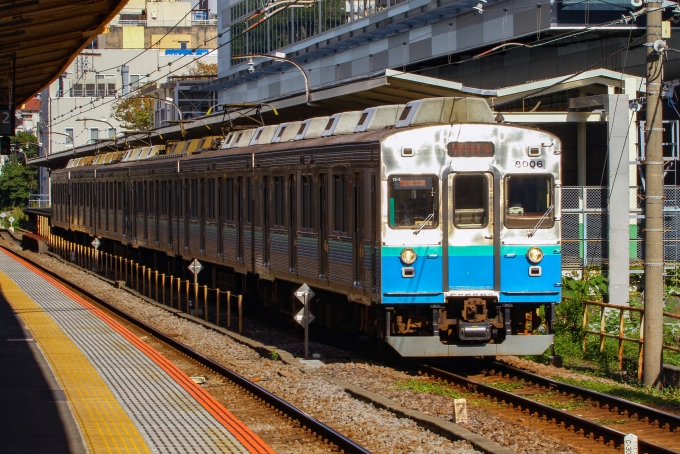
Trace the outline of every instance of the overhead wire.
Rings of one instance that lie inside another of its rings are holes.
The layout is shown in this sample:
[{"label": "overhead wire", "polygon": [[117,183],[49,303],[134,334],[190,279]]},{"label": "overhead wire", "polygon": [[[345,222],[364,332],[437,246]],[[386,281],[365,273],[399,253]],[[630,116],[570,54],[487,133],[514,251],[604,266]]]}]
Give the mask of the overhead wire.
[{"label": "overhead wire", "polygon": [[[95,100],[91,100],[88,104],[93,104],[93,107],[80,112],[76,115],[71,115],[59,121],[50,123],[49,126],[55,126],[64,122],[76,116],[90,111],[102,106],[116,101],[118,99],[114,97],[94,107]],[[156,79],[150,80],[148,83],[156,82],[194,63],[204,57],[206,55],[200,55],[191,61],[179,67]],[[281,12],[286,10],[291,7],[300,0],[294,0],[289,4],[282,8],[276,11],[259,24],[258,27],[263,25]],[[215,50],[219,49],[244,35],[248,32],[244,32],[217,46]],[[170,66],[181,59],[181,57],[167,64],[162,67]],[[206,41],[211,41],[224,35],[220,34]],[[69,113],[74,111],[77,108],[82,109],[83,105],[74,107]],[[231,30],[233,26],[241,23],[240,21],[236,24],[232,24]],[[122,90],[124,87],[119,88],[116,93]],[[202,45],[196,47],[199,49]],[[55,118],[60,118],[61,116]]]}]

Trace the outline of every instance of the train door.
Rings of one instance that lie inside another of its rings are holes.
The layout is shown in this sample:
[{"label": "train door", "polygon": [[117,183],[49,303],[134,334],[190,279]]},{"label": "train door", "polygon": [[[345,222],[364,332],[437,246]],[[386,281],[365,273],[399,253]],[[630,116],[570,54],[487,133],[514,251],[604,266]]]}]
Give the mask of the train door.
[{"label": "train door", "polygon": [[450,290],[481,289],[494,289],[495,280],[493,222],[493,175],[489,173],[453,173],[448,175],[448,281]]},{"label": "train door", "polygon": [[328,218],[327,214],[328,210],[327,205],[328,205],[327,184],[327,173],[320,173],[318,177],[318,184],[319,228],[319,277],[325,279],[328,275]]},{"label": "train door", "polygon": [[297,268],[297,196],[296,179],[295,175],[289,175],[287,193],[288,220],[289,242],[289,272],[296,272]]},{"label": "train door", "polygon": [[160,244],[160,216],[163,211],[161,206],[163,200],[165,196],[165,188],[163,188],[163,192],[159,191],[160,183],[157,179],[154,183],[154,216],[155,220],[154,227],[154,238],[155,244]]},{"label": "train door", "polygon": [[190,180],[185,178],[183,185],[184,198],[183,205],[183,220],[182,224],[183,226],[182,233],[184,237],[184,250],[188,250],[190,245],[189,231],[190,201]]},{"label": "train door", "polygon": [[352,230],[353,244],[354,286],[363,286],[363,258],[364,228],[364,207],[363,172],[355,172],[353,180],[353,214],[352,218],[353,222]]}]

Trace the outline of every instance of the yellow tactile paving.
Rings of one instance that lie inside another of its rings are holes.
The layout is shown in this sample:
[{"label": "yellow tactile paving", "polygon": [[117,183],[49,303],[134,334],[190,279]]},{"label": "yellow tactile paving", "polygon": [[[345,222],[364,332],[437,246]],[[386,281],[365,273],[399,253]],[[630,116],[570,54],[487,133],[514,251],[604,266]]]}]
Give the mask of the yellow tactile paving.
[{"label": "yellow tactile paving", "polygon": [[0,271],[0,291],[31,331],[34,339],[40,346],[62,386],[84,437],[90,453],[119,452],[129,452],[150,453],[146,443],[132,422],[98,373],[83,354],[47,313],[27,295],[7,275]]}]

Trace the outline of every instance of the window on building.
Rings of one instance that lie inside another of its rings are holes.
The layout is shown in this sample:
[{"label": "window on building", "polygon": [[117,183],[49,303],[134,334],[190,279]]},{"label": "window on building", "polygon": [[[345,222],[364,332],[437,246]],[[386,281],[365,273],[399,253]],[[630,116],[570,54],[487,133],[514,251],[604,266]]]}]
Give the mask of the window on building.
[{"label": "window on building", "polygon": [[91,128],[90,131],[90,141],[92,142],[96,142],[98,139],[99,141],[99,129],[95,128]]},{"label": "window on building", "polygon": [[113,128],[108,128],[107,133],[108,131],[108,138],[110,139],[114,139],[116,134],[115,129]]},{"label": "window on building", "polygon": [[97,96],[104,97],[115,96],[116,92],[115,82],[115,78],[114,74],[96,74],[95,79],[97,92]]},{"label": "window on building", "polygon": [[179,45],[181,50],[187,50],[188,48],[188,42],[186,41],[179,41]]},{"label": "window on building", "polygon": [[129,83],[132,89],[134,89],[138,88],[142,86],[146,83],[147,77],[147,75],[143,74],[130,74],[129,77]]},{"label": "window on building", "polygon": [[66,128],[65,127],[64,132],[68,137],[64,137],[65,142],[64,142],[66,146],[72,147],[74,143],[74,128]]}]

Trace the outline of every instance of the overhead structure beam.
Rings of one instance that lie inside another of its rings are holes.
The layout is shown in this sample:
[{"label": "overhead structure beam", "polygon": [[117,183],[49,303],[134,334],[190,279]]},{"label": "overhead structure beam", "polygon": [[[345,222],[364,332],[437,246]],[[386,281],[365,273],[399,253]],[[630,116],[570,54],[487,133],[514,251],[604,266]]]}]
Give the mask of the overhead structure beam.
[{"label": "overhead structure beam", "polygon": [[93,37],[101,33],[109,22],[117,15],[128,0],[22,0],[10,1],[0,0],[0,52],[7,54],[7,58],[0,57],[0,66],[1,91],[10,83],[13,69],[12,62],[16,57],[16,82],[10,91],[14,93],[14,105],[21,105],[61,75],[80,52],[87,47]]}]

